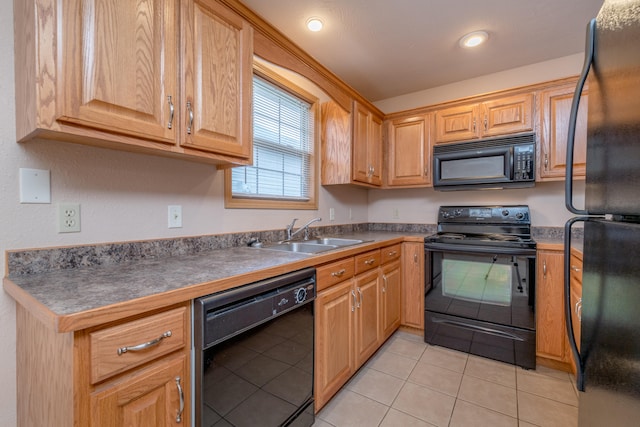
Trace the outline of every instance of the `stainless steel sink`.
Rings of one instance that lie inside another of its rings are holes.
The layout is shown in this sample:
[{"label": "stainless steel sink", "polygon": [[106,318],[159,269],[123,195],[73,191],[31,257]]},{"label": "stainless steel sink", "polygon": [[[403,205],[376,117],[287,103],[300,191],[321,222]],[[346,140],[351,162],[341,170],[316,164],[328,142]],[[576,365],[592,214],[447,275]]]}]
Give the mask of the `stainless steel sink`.
[{"label": "stainless steel sink", "polygon": [[313,243],[326,245],[345,246],[349,246],[358,244],[366,242],[364,240],[356,239],[352,239],[332,237],[327,237],[323,238],[320,238],[306,241],[309,243]]},{"label": "stainless steel sink", "polygon": [[261,247],[263,249],[284,251],[289,252],[306,253],[311,254],[330,250],[335,249],[339,247],[338,245],[326,244],[312,243],[312,241],[306,241],[304,242],[288,242],[270,245],[266,245]]},{"label": "stainless steel sink", "polygon": [[312,254],[327,251],[338,248],[355,245],[366,242],[365,240],[333,237],[325,237],[305,241],[283,242],[279,243],[267,244],[259,247],[263,249]]}]

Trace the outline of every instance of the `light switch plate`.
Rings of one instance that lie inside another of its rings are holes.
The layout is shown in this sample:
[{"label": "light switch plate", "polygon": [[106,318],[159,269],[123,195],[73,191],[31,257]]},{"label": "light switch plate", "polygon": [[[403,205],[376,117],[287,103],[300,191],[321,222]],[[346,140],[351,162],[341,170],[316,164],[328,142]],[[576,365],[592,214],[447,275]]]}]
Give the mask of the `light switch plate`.
[{"label": "light switch plate", "polygon": [[19,168],[20,203],[37,203],[46,204],[51,203],[50,178],[50,170],[44,170],[24,168]]}]

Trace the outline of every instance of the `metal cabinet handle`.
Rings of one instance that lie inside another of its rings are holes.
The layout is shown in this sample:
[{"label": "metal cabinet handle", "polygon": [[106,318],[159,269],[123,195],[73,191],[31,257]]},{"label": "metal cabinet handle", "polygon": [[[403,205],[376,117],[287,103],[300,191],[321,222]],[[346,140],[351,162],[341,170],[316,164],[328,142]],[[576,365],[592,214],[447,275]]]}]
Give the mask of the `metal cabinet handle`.
[{"label": "metal cabinet handle", "polygon": [[176,418],[176,423],[181,423],[182,419],[182,415],[184,411],[185,404],[184,397],[184,393],[181,385],[180,383],[181,379],[178,375],[175,379],[180,401],[179,405],[179,409]]},{"label": "metal cabinet handle", "polygon": [[172,129],[172,124],[174,117],[174,105],[172,101],[172,97],[170,94],[167,98],[167,99],[169,106],[169,120],[167,126],[168,129]]},{"label": "metal cabinet handle", "polygon": [[359,301],[357,305],[357,308],[361,308],[360,307],[363,302],[363,295],[360,288],[359,287],[356,289],[359,295]]},{"label": "metal cabinet handle", "polygon": [[354,312],[356,307],[357,307],[357,298],[354,290],[352,290],[351,293],[353,301],[352,308],[352,312]]},{"label": "metal cabinet handle", "polygon": [[488,120],[486,116],[484,118],[484,130],[487,131],[488,129]]},{"label": "metal cabinet handle", "polygon": [[475,134],[476,130],[476,120],[474,117],[473,122],[473,131]]},{"label": "metal cabinet handle", "polygon": [[425,166],[424,171],[424,175],[427,176],[429,175],[429,170],[428,166]]},{"label": "metal cabinet handle", "polygon": [[418,255],[416,254],[414,254],[414,262],[417,263],[418,261]]},{"label": "metal cabinet handle", "polygon": [[547,171],[548,169],[548,162],[549,164],[548,158],[548,154],[545,153],[544,166]]},{"label": "metal cabinet handle", "polygon": [[576,272],[580,272],[582,270],[574,265],[573,266],[572,264],[571,269]]},{"label": "metal cabinet handle", "polygon": [[397,251],[395,250],[390,252],[389,251],[388,256],[395,256],[397,253]]},{"label": "metal cabinet handle", "polygon": [[187,128],[187,134],[191,134],[194,117],[191,101],[187,101],[187,110],[189,118],[189,122]]},{"label": "metal cabinet handle", "polygon": [[575,312],[579,320],[581,320],[582,301],[582,297],[580,298],[579,298],[575,305]]},{"label": "metal cabinet handle", "polygon": [[375,258],[370,258],[372,259],[366,260],[363,262],[367,265],[373,265],[375,262]]},{"label": "metal cabinet handle", "polygon": [[133,352],[144,350],[157,345],[165,338],[171,337],[172,333],[171,330],[165,332],[159,337],[155,339],[138,345],[127,347],[122,347],[117,350],[117,353],[119,356],[125,353],[131,351],[135,351]]},{"label": "metal cabinet handle", "polygon": [[340,277],[346,273],[346,270],[344,269],[342,269],[336,272],[332,272],[331,275],[331,276],[336,277]]},{"label": "metal cabinet handle", "polygon": [[546,278],[547,269],[546,265],[546,261],[543,261],[543,277]]},{"label": "metal cabinet handle", "polygon": [[386,293],[387,283],[388,285],[387,277],[386,275],[382,275],[384,284],[382,290],[383,293]]}]

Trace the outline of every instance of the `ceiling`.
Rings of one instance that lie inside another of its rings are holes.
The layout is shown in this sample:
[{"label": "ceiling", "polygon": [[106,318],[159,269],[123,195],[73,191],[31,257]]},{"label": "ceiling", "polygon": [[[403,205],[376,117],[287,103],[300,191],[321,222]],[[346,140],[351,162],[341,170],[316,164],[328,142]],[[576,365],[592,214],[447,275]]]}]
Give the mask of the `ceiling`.
[{"label": "ceiling", "polygon": [[[259,14],[367,99],[373,102],[509,69],[583,52],[585,28],[588,21],[595,17],[604,0],[306,0],[240,0],[246,5]],[[461,48],[457,42],[463,34],[482,29],[489,33],[489,41],[474,50]],[[305,22],[311,16],[321,17],[325,25],[321,32],[314,33],[306,29]]]}]

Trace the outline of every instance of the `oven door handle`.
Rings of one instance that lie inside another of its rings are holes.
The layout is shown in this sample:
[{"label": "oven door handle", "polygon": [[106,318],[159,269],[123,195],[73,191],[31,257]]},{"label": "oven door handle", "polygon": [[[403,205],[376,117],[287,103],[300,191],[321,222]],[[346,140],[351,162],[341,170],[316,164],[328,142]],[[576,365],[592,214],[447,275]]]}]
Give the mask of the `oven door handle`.
[{"label": "oven door handle", "polygon": [[535,255],[537,250],[533,249],[525,249],[509,247],[489,246],[480,246],[460,244],[436,243],[425,243],[424,247],[426,250],[437,251],[445,251],[463,253],[465,252],[470,253],[501,254],[528,256]]},{"label": "oven door handle", "polygon": [[524,339],[515,335],[502,331],[495,329],[465,323],[461,322],[434,317],[432,320],[434,323],[438,323],[473,331],[484,333],[501,337],[516,341],[525,341]]}]

